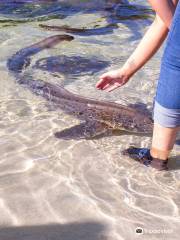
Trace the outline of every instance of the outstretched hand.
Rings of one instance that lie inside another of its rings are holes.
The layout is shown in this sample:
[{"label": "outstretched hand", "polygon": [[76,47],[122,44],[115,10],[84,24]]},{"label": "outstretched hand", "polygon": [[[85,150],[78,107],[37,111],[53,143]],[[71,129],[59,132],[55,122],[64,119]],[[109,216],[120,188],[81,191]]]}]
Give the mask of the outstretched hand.
[{"label": "outstretched hand", "polygon": [[129,79],[129,78],[125,73],[123,69],[119,69],[121,70],[115,70],[107,72],[100,76],[100,80],[97,82],[96,87],[97,88],[100,90],[105,90],[109,92],[114,90],[119,87],[123,86]]}]

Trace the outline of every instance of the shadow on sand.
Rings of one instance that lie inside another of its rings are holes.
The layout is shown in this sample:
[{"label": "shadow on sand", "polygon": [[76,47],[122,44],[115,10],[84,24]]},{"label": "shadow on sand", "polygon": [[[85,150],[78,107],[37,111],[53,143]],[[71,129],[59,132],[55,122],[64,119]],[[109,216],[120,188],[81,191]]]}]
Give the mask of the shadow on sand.
[{"label": "shadow on sand", "polygon": [[104,69],[110,65],[109,61],[102,60],[96,56],[88,58],[87,57],[77,56],[79,55],[73,56],[60,55],[58,56],[51,56],[46,58],[42,58],[36,61],[35,66],[34,64],[33,68],[42,70],[43,71],[47,71],[53,73],[58,73],[66,75],[78,76],[87,75],[87,74],[92,75]]},{"label": "shadow on sand", "polygon": [[105,236],[105,225],[102,224],[97,222],[90,222],[80,223],[76,222],[78,223],[61,224],[43,225],[31,226],[9,227],[0,227],[0,239],[3,240],[103,240],[107,239],[107,236]]}]

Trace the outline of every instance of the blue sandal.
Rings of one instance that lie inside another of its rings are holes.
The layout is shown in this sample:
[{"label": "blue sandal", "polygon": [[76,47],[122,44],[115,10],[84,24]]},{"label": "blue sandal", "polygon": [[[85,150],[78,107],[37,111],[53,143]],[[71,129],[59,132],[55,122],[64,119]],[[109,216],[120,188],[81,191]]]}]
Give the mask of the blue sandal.
[{"label": "blue sandal", "polygon": [[153,158],[150,153],[150,149],[146,148],[142,148],[130,147],[129,148],[123,151],[122,154],[128,156],[133,159],[148,167],[150,166],[160,171],[163,170],[168,170],[168,165],[167,167],[168,159],[164,160],[156,158]]}]

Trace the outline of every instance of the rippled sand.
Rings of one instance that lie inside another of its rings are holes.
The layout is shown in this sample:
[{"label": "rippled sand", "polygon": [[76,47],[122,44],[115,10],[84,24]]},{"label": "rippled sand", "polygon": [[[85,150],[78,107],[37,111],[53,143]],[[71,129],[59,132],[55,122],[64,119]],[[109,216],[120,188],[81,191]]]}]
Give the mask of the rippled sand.
[{"label": "rippled sand", "polygon": [[[91,140],[70,140],[66,141],[55,137],[55,133],[79,123],[77,119],[62,112],[42,98],[34,95],[28,90],[17,84],[15,77],[7,71],[6,63],[9,57],[21,48],[28,46],[48,36],[59,33],[42,30],[38,26],[38,22],[24,23],[15,26],[1,27],[0,46],[0,104],[0,236],[0,240],[43,240],[47,239],[58,240],[103,240],[166,239],[170,240],[179,239],[180,230],[180,218],[179,214],[180,204],[180,148],[177,144],[172,153],[172,158],[170,162],[170,172],[160,173],[142,166],[121,155],[121,150],[131,145],[144,146],[150,146],[150,138],[146,136],[131,135],[124,132]],[[95,84],[100,74],[109,69],[119,67],[126,60],[137,44],[140,38],[147,29],[151,17],[147,19],[129,20],[118,22],[118,28],[106,35],[79,36],[74,34],[75,40],[69,43],[61,43],[52,49],[46,50],[32,57],[32,63],[26,72],[26,76],[62,84],[68,89],[78,94],[96,98],[116,101],[125,104],[132,104],[140,102],[146,105],[151,110],[162,50],[140,71],[134,76],[132,81],[122,88],[110,94],[100,92],[95,89]],[[101,12],[91,13],[84,13],[80,12],[75,15],[69,16],[64,19],[46,20],[42,23],[55,24],[68,24],[77,27],[86,26],[90,28],[97,22],[103,26],[107,23]],[[66,56],[64,66],[68,68],[67,57],[71,57],[75,62],[77,56],[87,62],[80,74],[76,69],[76,61],[69,72],[62,72],[62,68],[57,68],[53,71],[48,71],[49,61],[57,67],[56,63],[61,60],[62,55]],[[144,228],[144,235],[139,235],[134,232],[137,227]],[[95,63],[104,63],[97,70],[91,62],[92,58]],[[39,67],[38,62],[42,62],[44,67]],[[133,1],[138,3],[143,1]]]}]

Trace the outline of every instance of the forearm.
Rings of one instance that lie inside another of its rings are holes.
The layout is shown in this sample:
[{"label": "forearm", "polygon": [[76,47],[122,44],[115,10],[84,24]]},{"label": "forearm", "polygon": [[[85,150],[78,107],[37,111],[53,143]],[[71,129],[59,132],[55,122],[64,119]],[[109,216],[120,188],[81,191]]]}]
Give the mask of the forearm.
[{"label": "forearm", "polygon": [[126,62],[123,67],[126,71],[130,77],[139,69],[155,54],[162,44],[166,37],[168,32],[168,29],[161,19],[160,19],[158,15],[156,15],[156,17],[154,21],[144,36],[135,50]]},{"label": "forearm", "polygon": [[173,17],[178,0],[148,0],[155,11],[160,17],[167,27],[170,28],[170,27]]}]

